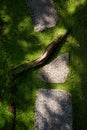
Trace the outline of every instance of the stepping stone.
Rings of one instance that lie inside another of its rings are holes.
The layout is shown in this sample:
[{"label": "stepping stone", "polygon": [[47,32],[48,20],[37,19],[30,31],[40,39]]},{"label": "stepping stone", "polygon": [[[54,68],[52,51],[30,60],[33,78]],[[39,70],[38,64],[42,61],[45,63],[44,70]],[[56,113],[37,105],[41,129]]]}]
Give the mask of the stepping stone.
[{"label": "stepping stone", "polygon": [[57,21],[57,14],[55,9],[51,0],[27,0],[27,5],[29,8],[30,13],[32,18],[32,20],[34,24],[34,29],[36,32],[44,30],[46,28],[50,28],[55,26]]},{"label": "stepping stone", "polygon": [[61,90],[53,90],[43,89],[39,89],[39,91],[37,93],[36,105],[35,118],[35,130],[72,130],[72,105],[71,96],[68,92]]},{"label": "stepping stone", "polygon": [[38,76],[42,81],[50,83],[64,83],[65,82],[67,77],[69,73],[68,62],[69,64],[69,54],[68,53],[64,53],[66,54],[61,54],[63,55],[59,56],[50,63],[46,65],[39,71]]}]

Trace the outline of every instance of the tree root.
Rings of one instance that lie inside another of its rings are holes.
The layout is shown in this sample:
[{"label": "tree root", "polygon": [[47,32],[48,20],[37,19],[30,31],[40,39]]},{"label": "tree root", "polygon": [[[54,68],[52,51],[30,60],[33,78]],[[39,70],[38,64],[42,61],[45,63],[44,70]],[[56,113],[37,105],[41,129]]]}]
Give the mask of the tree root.
[{"label": "tree root", "polygon": [[59,37],[59,36],[47,46],[43,54],[38,58],[30,62],[22,64],[17,65],[10,70],[10,73],[12,76],[16,76],[21,74],[31,68],[34,68],[38,66],[43,64],[49,57],[50,55],[58,45],[60,45],[65,37],[70,33],[70,30],[68,30],[65,34]]},{"label": "tree root", "polygon": [[43,54],[38,58],[30,62],[22,64],[17,65],[10,70],[8,74],[8,76],[11,80],[12,83],[10,87],[10,96],[11,94],[10,98],[10,102],[9,107],[10,112],[14,113],[13,114],[12,129],[13,130],[15,130],[16,116],[16,111],[15,96],[17,88],[17,82],[21,75],[23,75],[23,73],[30,69],[31,69],[43,64],[50,56],[57,46],[58,47],[61,43],[62,45],[62,42],[67,36],[70,32],[72,30],[68,30],[65,34],[59,37],[59,36],[47,46]]}]

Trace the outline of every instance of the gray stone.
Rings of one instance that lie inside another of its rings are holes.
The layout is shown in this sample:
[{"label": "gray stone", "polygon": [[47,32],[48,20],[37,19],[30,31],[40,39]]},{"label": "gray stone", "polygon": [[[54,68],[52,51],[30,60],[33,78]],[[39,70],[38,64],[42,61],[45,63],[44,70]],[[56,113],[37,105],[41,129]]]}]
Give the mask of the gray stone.
[{"label": "gray stone", "polygon": [[72,130],[72,105],[71,96],[68,92],[61,90],[52,90],[44,89],[40,89],[37,93],[36,107],[35,116],[35,130]]},{"label": "gray stone", "polygon": [[47,0],[27,0],[27,5],[29,8],[30,12],[34,25],[34,30],[38,32],[39,31],[41,31],[45,29],[46,28],[54,27],[56,25],[57,19],[57,14],[52,2],[53,1]]},{"label": "gray stone", "polygon": [[39,71],[38,76],[42,81],[50,83],[64,83],[65,82],[67,77],[69,73],[68,62],[69,64],[69,54],[68,53],[64,53],[66,54],[61,54],[63,55],[59,56],[50,63],[46,65]]}]

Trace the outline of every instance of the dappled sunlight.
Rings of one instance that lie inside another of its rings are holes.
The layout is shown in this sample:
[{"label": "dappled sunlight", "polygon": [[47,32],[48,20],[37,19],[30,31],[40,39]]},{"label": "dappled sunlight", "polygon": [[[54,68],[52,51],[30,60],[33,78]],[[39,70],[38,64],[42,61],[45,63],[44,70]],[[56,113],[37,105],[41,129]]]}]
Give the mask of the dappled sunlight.
[{"label": "dappled sunlight", "polygon": [[[64,35],[67,30],[63,27],[55,27],[57,28],[46,30],[48,31],[41,32],[35,35],[38,37],[38,38],[40,42],[38,43],[41,44],[43,47],[44,45],[44,48],[49,44],[55,39],[59,36],[59,37],[63,35]],[[45,39],[45,40],[44,41],[44,39]]]},{"label": "dappled sunlight", "polygon": [[66,8],[68,13],[72,15],[75,11],[76,8],[81,5],[81,2],[77,0],[76,1],[72,0],[73,1],[69,0],[69,2],[67,2],[67,8]]},{"label": "dappled sunlight", "polygon": [[3,35],[5,35],[9,34],[10,30],[10,26],[9,28],[5,28],[3,32]]},{"label": "dappled sunlight", "polygon": [[16,125],[16,129],[25,130],[33,130],[34,128],[34,124],[33,126],[34,122],[32,119],[34,118],[34,113],[32,112],[32,108],[30,109],[25,112],[21,111],[23,112],[19,111],[18,112],[16,120],[17,121]]},{"label": "dappled sunlight", "polygon": [[23,20],[18,24],[18,29],[19,31],[28,30],[30,33],[31,29],[33,32],[32,28],[33,30],[33,27],[31,23],[31,21],[28,15],[27,17],[25,16]]},{"label": "dappled sunlight", "polygon": [[68,39],[71,46],[76,47],[78,42],[78,40],[74,37],[71,35],[70,36]]},{"label": "dappled sunlight", "polygon": [[83,0],[75,0],[77,1],[71,0],[73,1],[69,0],[71,1],[67,2],[67,9],[68,13],[72,15],[73,14],[75,13],[76,8],[78,8],[80,6],[84,6],[86,1],[86,0],[81,1]]},{"label": "dappled sunlight", "polygon": [[41,128],[49,130],[56,130],[57,128],[60,129],[72,129],[72,107],[71,98],[70,94],[65,91],[61,90],[56,90],[50,89],[52,90],[46,89],[41,89],[37,91],[36,107],[35,116],[35,129],[36,129],[40,130]]},{"label": "dappled sunlight", "polygon": [[[0,120],[0,129],[6,129],[11,130],[7,127],[12,121],[12,115],[8,108],[9,88],[8,84],[5,80],[8,70],[9,70],[16,65],[28,62],[26,61],[31,61],[39,57],[43,53],[46,46],[51,42],[58,36],[62,35],[69,29],[71,29],[71,32],[63,43],[61,47],[55,50],[55,55],[52,54],[50,58],[46,63],[52,60],[60,54],[67,52],[69,52],[70,56],[70,62],[69,66],[70,72],[65,83],[63,84],[51,84],[45,83],[39,79],[37,75],[40,68],[31,69],[24,73],[26,74],[21,75],[17,85],[16,96],[17,119],[16,121],[17,125],[17,129],[22,130],[33,130],[34,126],[34,116],[36,93],[37,89],[41,88],[52,89],[62,89],[67,91],[72,94],[72,98],[74,118],[74,130],[85,130],[87,122],[86,117],[87,119],[87,28],[87,4],[86,0],[66,0],[68,1],[60,0],[53,0],[56,6],[58,12],[59,18],[57,24],[54,28],[48,29],[38,33],[34,32],[34,30],[32,22],[25,0],[20,1],[20,0],[13,1],[9,0],[4,0],[2,5],[0,9],[0,15],[1,13],[0,19],[2,23],[2,29],[0,28],[0,55],[0,77],[1,75],[0,84]],[[78,122],[82,122],[79,125]],[[4,106],[4,101],[6,103]]]},{"label": "dappled sunlight", "polygon": [[1,13],[1,17],[4,22],[8,22],[11,21],[11,17],[5,12],[7,11],[2,10],[4,11],[0,12]]},{"label": "dappled sunlight", "polygon": [[0,101],[0,129],[4,129],[3,128],[5,129],[5,127],[8,129],[12,128],[11,127],[11,125],[10,124],[13,116],[8,109],[8,104],[4,102],[2,104]]},{"label": "dappled sunlight", "polygon": [[18,44],[21,46],[22,46],[23,51],[28,51],[28,48],[30,45],[27,41],[23,40],[18,40]]}]

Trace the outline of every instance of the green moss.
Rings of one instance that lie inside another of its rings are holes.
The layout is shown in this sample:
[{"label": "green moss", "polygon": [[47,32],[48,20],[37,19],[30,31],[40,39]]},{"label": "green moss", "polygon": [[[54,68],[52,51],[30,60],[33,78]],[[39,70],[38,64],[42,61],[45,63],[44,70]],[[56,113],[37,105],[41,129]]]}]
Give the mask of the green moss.
[{"label": "green moss", "polygon": [[53,1],[58,12],[59,19],[57,24],[55,28],[44,30],[46,31],[36,33],[33,29],[32,21],[28,10],[26,4],[25,0],[19,1],[21,0],[10,1],[12,0],[6,0],[2,1],[0,0],[0,5],[2,5],[0,8],[0,25],[1,23],[0,32],[0,102],[1,100],[0,109],[0,129],[5,130],[5,129],[10,130],[11,128],[10,124],[12,120],[12,116],[8,109],[9,92],[9,88],[4,79],[7,77],[7,72],[14,66],[18,64],[33,60],[41,55],[47,45],[54,39],[59,35],[63,34],[68,29],[72,28],[71,34],[69,35],[60,48],[56,49],[55,54],[52,54],[51,58],[46,62],[48,63],[60,54],[66,52],[70,52],[70,65],[69,63],[70,73],[65,84],[51,84],[45,83],[38,79],[37,74],[39,68],[35,68],[34,70],[30,70],[25,73],[18,82],[16,93],[16,106],[17,110],[16,125],[17,130],[34,130],[34,121],[35,107],[36,93],[39,88],[58,89],[62,89],[67,91],[71,93],[72,97],[73,109],[73,130],[86,130],[87,118],[87,81],[87,25],[87,4],[86,0],[69,0],[65,1],[61,0],[53,0]]}]

